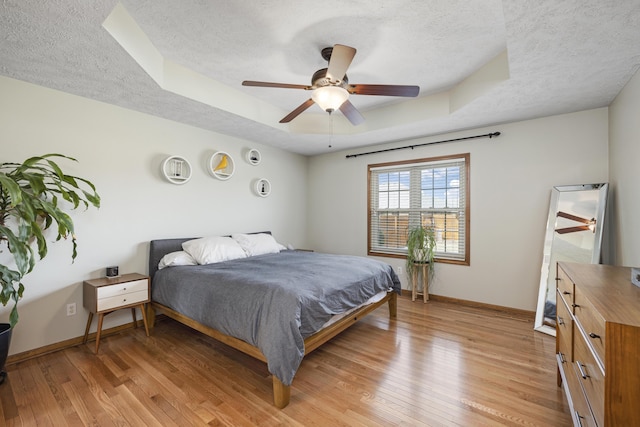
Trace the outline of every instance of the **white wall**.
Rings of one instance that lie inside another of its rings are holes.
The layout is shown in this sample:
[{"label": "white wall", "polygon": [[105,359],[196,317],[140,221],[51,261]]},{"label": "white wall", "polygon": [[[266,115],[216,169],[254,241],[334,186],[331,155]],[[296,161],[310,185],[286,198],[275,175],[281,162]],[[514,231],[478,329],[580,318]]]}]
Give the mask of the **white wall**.
[{"label": "white wall", "polygon": [[[88,313],[82,306],[82,280],[104,276],[104,266],[119,265],[121,273],[147,271],[148,241],[155,238],[182,237],[266,230],[271,230],[279,241],[305,247],[306,215],[307,158],[287,152],[18,81],[0,77],[0,162],[20,162],[31,156],[55,152],[75,157],[80,163],[59,162],[66,172],[89,179],[95,184],[102,198],[102,208],[73,213],[80,254],[71,265],[71,242],[51,243],[49,255],[24,280],[26,287],[24,298],[19,305],[20,320],[14,331],[10,352],[14,354],[83,335]],[[190,161],[194,169],[192,180],[184,185],[172,185],[160,177],[160,164],[168,155],[182,155]],[[218,181],[205,173],[204,162],[216,150],[227,151],[236,161],[235,175],[228,181]],[[251,190],[251,182],[264,176],[272,183],[272,194],[266,198],[256,197]],[[126,310],[105,317],[105,328],[130,321],[130,313]],[[262,163],[256,167],[244,161],[244,151],[256,147],[262,152]],[[78,315],[66,317],[65,308],[69,302],[77,302]],[[9,309],[0,306],[0,321],[7,321]]]},{"label": "white wall", "polygon": [[609,222],[613,232],[612,242],[613,258],[615,265],[640,266],[640,185],[639,163],[640,155],[640,72],[637,72],[618,95],[611,105],[609,110],[610,146],[609,172],[611,185],[611,217]]},{"label": "white wall", "polygon": [[[471,266],[438,264],[433,294],[528,310],[535,310],[550,189],[554,185],[608,181],[608,109],[604,108],[361,149],[306,158],[283,151],[6,78],[0,77],[0,162],[21,161],[30,156],[56,151],[77,158],[79,163],[62,163],[67,171],[94,181],[102,197],[102,209],[74,213],[80,256],[71,265],[69,242],[52,243],[49,254],[25,280],[27,290],[19,308],[21,319],[13,335],[11,355],[82,335],[88,314],[82,307],[81,281],[102,276],[106,265],[119,265],[122,272],[147,272],[147,244],[150,239],[271,229],[280,242],[327,252],[366,255],[367,164],[467,152],[471,152]],[[635,183],[631,168],[615,171],[619,165],[637,158],[638,148],[632,137],[638,130],[630,114],[638,110],[637,95],[639,84],[637,75],[612,106],[612,183],[619,194],[620,181]],[[168,183],[159,176],[161,160],[175,154],[189,158],[195,170],[191,181],[182,187]],[[501,137],[445,144],[348,159],[346,154],[483,133],[502,131]],[[204,170],[204,161],[215,150],[227,151],[236,159],[236,174],[225,183],[210,177]],[[249,185],[258,177],[267,177],[273,185],[273,193],[265,199],[254,196]],[[253,147],[260,149],[264,161],[254,167],[242,160],[246,150]],[[106,317],[105,329],[129,321],[129,312],[123,311]],[[618,210],[638,211],[638,198],[633,199],[635,187]],[[617,250],[626,257],[640,253],[631,238]],[[66,317],[65,306],[70,302],[78,303],[78,315]],[[403,266],[404,260],[383,258],[395,267]],[[0,321],[6,321],[9,309],[0,307]],[[634,225],[629,218],[620,224],[626,230]]]},{"label": "white wall", "polygon": [[[309,168],[308,236],[311,247],[320,251],[366,255],[367,245],[367,164],[469,152],[471,167],[470,181],[471,205],[470,266],[437,264],[432,293],[444,296],[527,310],[536,310],[543,246],[551,189],[555,185],[606,182],[608,178],[608,145],[607,108],[593,110],[489,127],[415,140],[317,156],[310,159]],[[373,150],[487,133],[499,131],[503,134],[497,138],[442,144],[346,159],[345,155]],[[383,258],[397,269],[405,264],[403,259]],[[403,287],[407,288],[406,277],[402,276]]]}]

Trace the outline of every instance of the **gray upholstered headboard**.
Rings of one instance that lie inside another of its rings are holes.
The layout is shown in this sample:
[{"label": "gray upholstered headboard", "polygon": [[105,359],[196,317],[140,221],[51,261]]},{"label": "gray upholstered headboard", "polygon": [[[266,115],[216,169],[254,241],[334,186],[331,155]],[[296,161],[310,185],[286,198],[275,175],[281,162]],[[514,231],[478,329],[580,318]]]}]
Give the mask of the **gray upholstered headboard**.
[{"label": "gray upholstered headboard", "polygon": [[150,241],[149,252],[149,276],[153,279],[154,274],[158,269],[158,265],[160,261],[166,254],[177,251],[181,251],[183,242],[194,239],[195,238],[176,238],[172,239],[163,239]]},{"label": "gray upholstered headboard", "polygon": [[[177,251],[181,251],[183,242],[197,238],[198,237],[192,237],[188,238],[184,238],[162,239],[150,241],[149,250],[149,275],[152,281],[154,275],[157,271],[159,262],[166,254]],[[270,230],[261,232],[247,233],[250,234],[258,234],[262,233],[271,234]]]}]

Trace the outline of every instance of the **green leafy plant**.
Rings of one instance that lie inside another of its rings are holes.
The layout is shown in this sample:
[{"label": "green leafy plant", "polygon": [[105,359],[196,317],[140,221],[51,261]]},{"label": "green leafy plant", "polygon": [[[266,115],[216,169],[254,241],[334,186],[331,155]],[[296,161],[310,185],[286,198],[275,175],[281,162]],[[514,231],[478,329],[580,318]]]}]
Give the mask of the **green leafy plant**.
[{"label": "green leafy plant", "polygon": [[[65,174],[51,158],[61,158],[77,162],[74,158],[59,154],[48,154],[41,156],[32,157],[21,163],[0,163],[0,251],[4,252],[5,245],[11,255],[8,264],[0,264],[0,282],[2,286],[0,300],[4,307],[13,300],[13,307],[10,314],[11,328],[18,322],[17,303],[22,298],[24,290],[23,277],[32,271],[38,258],[43,259],[47,254],[47,243],[44,232],[55,224],[57,231],[56,241],[72,236],[72,261],[77,257],[77,243],[72,219],[63,209],[67,207],[72,210],[82,206],[86,209],[91,205],[99,209],[100,199],[93,184],[85,179]],[[0,260],[5,261],[7,257],[3,256]]]},{"label": "green leafy plant", "polygon": [[436,244],[435,233],[434,227],[430,226],[417,226],[409,229],[407,240],[407,248],[406,267],[407,273],[411,278],[417,265],[428,263],[429,267],[429,275],[432,276],[434,269],[434,256]]}]

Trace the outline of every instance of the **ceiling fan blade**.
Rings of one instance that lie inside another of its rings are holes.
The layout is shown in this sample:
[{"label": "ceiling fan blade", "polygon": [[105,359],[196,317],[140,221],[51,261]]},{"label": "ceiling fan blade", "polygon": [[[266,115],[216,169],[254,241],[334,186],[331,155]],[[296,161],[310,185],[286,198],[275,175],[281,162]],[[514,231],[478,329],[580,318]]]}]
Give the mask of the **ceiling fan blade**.
[{"label": "ceiling fan blade", "polygon": [[554,230],[559,234],[564,234],[582,231],[586,231],[590,230],[589,226],[584,225],[586,226],[577,226],[571,227],[561,228]]},{"label": "ceiling fan blade", "polygon": [[291,121],[315,103],[312,98],[310,98],[299,106],[286,116],[282,119],[281,119],[279,123],[288,123]]},{"label": "ceiling fan blade", "polygon": [[332,82],[342,81],[356,53],[356,49],[345,45],[336,44],[333,48],[330,59],[326,76]]},{"label": "ceiling fan blade", "polygon": [[383,85],[361,84],[354,84],[348,86],[347,90],[352,94],[365,95],[399,96],[404,97],[415,97],[419,94],[420,86],[400,85]]},{"label": "ceiling fan blade", "polygon": [[587,224],[594,224],[596,223],[595,219],[589,219],[570,214],[562,211],[558,211],[556,215],[558,217],[562,217],[570,220]]},{"label": "ceiling fan blade", "polygon": [[364,122],[364,118],[361,114],[349,100],[346,100],[339,108],[340,110],[354,126],[356,126]]},{"label": "ceiling fan blade", "polygon": [[269,87],[276,88],[302,89],[308,90],[312,88],[307,85],[292,84],[280,83],[265,82],[257,81],[250,81],[246,80],[242,82],[243,87],[244,86]]}]

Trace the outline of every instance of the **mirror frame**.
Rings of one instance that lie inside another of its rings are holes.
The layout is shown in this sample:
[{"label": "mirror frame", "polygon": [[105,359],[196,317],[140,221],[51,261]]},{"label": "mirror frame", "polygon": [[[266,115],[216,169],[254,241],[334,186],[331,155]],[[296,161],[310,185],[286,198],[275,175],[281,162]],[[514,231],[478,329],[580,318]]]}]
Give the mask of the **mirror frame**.
[{"label": "mirror frame", "polygon": [[549,334],[555,336],[556,332],[555,328],[544,324],[544,311],[547,298],[547,291],[549,275],[556,274],[555,267],[550,265],[552,244],[556,226],[556,220],[560,196],[564,193],[569,192],[599,190],[596,211],[596,227],[594,231],[594,243],[591,261],[592,264],[598,264],[601,260],[602,239],[607,198],[608,188],[608,183],[601,183],[597,184],[586,184],[576,185],[554,186],[552,190],[543,251],[543,257],[541,271],[539,293],[534,328],[537,331]]}]

